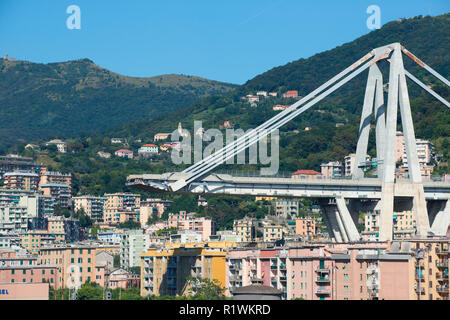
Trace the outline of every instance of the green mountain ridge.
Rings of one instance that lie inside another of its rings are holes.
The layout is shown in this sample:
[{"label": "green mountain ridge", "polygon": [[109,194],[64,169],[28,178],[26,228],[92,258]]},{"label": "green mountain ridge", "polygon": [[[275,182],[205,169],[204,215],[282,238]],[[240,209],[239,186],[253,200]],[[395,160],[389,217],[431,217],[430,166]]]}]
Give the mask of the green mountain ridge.
[{"label": "green mountain ridge", "polygon": [[40,64],[24,61],[13,61],[0,59],[0,144],[4,149],[18,142],[45,138],[75,136],[82,134],[101,132],[112,127],[119,126],[127,122],[143,118],[150,118],[157,114],[170,112],[188,106],[201,97],[229,92],[237,86],[195,76],[177,75],[173,74],[150,77],[128,77],[112,72],[97,65],[89,59],[83,59],[59,63]]}]

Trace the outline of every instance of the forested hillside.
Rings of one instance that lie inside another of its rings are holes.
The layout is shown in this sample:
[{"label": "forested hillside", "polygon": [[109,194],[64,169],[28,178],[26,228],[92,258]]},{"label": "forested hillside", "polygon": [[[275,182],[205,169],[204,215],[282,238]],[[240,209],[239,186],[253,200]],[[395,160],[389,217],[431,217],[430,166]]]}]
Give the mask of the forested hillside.
[{"label": "forested hillside", "polygon": [[4,152],[10,146],[16,143],[45,138],[60,138],[97,133],[142,118],[151,119],[154,115],[171,112],[190,105],[201,97],[226,93],[236,86],[192,76],[174,75],[165,75],[148,78],[138,78],[122,76],[100,67],[88,59],[59,63],[41,64],[22,61],[13,61],[0,59],[0,150]]}]

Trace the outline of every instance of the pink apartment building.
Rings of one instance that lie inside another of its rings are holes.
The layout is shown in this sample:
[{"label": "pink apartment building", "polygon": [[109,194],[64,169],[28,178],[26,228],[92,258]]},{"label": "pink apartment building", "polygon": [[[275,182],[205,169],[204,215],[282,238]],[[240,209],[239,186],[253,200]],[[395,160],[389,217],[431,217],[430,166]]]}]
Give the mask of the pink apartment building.
[{"label": "pink apartment building", "polygon": [[[230,296],[235,288],[250,285],[254,279],[261,279],[264,285],[273,287],[283,291],[283,299],[329,300],[408,299],[417,299],[415,287],[415,259],[410,249],[411,244],[404,244],[401,248],[389,242],[365,242],[357,244],[338,244],[328,243],[299,247],[272,249],[248,249],[240,248],[230,251],[226,258],[226,294]],[[439,276],[436,283],[440,285],[430,293],[440,299],[435,290],[440,290],[440,297],[445,296],[448,286],[442,285],[443,281],[448,281],[448,276]],[[448,247],[442,246],[435,250],[442,256],[448,253]],[[448,267],[448,263],[443,262],[435,263],[442,268]]]},{"label": "pink apartment building", "polygon": [[178,220],[178,231],[185,231],[187,230],[194,231],[202,235],[202,241],[207,241],[211,235],[216,235],[216,227],[215,222],[212,218],[203,217],[199,218],[189,218],[185,220]]}]

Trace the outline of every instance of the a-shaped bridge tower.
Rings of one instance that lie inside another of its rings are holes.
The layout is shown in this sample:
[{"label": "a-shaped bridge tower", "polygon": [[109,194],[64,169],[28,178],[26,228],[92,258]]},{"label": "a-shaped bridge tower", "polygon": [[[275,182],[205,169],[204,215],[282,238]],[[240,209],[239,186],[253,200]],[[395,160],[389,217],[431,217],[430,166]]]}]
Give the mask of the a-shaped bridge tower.
[{"label": "a-shaped bridge tower", "polygon": [[[323,214],[332,238],[337,242],[359,241],[360,237],[356,225],[359,212],[379,212],[379,240],[392,240],[393,234],[393,210],[411,209],[415,214],[417,234],[425,236],[431,231],[437,235],[445,235],[450,221],[450,182],[440,182],[422,181],[409,99],[406,76],[437,99],[450,108],[450,103],[407,71],[403,64],[403,53],[445,84],[450,87],[449,81],[416,57],[397,42],[373,50],[337,75],[280,113],[216,152],[178,173],[132,175],[127,178],[127,185],[145,189],[155,192],[200,193],[321,198]],[[377,179],[364,178],[364,171],[361,166],[355,165],[352,174],[352,180],[333,180],[297,179],[266,177],[238,177],[209,173],[214,169],[235,156],[313,106],[358,75],[369,68],[355,159],[356,164],[364,163],[367,152],[371,118],[375,115],[376,147],[378,164]],[[408,167],[409,179],[395,179],[396,160],[395,155],[397,123],[397,117],[399,108],[403,130]],[[378,65],[383,59],[390,63],[387,104],[385,108],[383,77]]]}]

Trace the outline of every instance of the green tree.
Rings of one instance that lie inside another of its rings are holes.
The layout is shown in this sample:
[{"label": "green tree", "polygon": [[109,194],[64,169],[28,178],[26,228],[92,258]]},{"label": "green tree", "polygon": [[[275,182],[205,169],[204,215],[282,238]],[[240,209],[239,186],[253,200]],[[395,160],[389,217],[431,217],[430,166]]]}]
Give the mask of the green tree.
[{"label": "green tree", "polygon": [[93,282],[87,282],[82,285],[80,289],[77,290],[78,296],[78,300],[102,300],[103,298],[103,288],[97,284]]},{"label": "green tree", "polygon": [[188,286],[188,293],[193,299],[198,300],[226,300],[224,293],[225,289],[221,287],[218,280],[216,279],[211,280],[207,278],[192,277],[188,277],[186,281]]},{"label": "green tree", "polygon": [[129,229],[140,229],[141,227],[140,223],[135,221],[129,220],[123,223],[121,223],[117,226],[120,228]]}]

